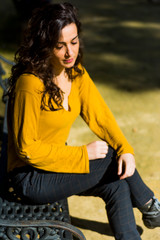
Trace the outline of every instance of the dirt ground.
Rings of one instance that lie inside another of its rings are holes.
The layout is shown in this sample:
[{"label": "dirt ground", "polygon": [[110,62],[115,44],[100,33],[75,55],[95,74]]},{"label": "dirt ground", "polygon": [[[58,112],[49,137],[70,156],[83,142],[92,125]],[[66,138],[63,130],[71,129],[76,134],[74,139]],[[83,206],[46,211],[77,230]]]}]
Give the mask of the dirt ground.
[{"label": "dirt ground", "polygon": [[[85,197],[73,196],[68,199],[71,218],[73,225],[77,226],[83,233],[85,236],[87,240],[105,240],[114,239],[111,230],[109,226],[107,216],[106,218],[105,207],[104,202],[99,198],[89,197]],[[142,240],[160,240],[160,228],[151,229],[147,229],[143,224],[141,217],[142,217],[141,213],[136,209],[134,209],[135,217],[138,230],[140,233]],[[160,182],[160,177],[159,175],[159,179],[151,178],[153,177],[144,178],[144,180],[151,188],[155,193],[156,197],[160,198],[160,188],[159,190]]]}]

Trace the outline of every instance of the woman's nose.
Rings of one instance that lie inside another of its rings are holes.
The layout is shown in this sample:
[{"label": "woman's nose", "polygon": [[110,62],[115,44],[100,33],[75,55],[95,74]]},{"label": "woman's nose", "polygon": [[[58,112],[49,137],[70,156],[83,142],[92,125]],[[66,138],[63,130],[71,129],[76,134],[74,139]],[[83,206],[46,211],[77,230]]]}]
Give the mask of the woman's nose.
[{"label": "woman's nose", "polygon": [[66,46],[66,51],[65,55],[66,57],[70,57],[71,56],[73,52],[71,46]]}]

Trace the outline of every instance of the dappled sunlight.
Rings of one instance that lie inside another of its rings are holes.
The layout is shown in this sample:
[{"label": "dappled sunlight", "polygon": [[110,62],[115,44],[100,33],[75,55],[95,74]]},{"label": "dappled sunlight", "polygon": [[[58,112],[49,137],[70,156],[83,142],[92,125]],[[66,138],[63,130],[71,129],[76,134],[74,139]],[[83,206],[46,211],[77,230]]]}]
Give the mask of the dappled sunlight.
[{"label": "dappled sunlight", "polygon": [[130,59],[126,56],[119,55],[117,54],[113,54],[107,53],[105,54],[99,54],[98,58],[109,63],[121,65],[127,65],[131,67],[135,67],[137,63],[135,63],[137,62]]},{"label": "dappled sunlight", "polygon": [[158,23],[146,22],[130,21],[123,21],[119,23],[119,26],[125,27],[129,28],[128,27],[132,28],[143,29],[149,29],[154,30],[152,29],[159,30],[160,30],[160,24]]},{"label": "dappled sunlight", "polygon": [[92,19],[89,15],[89,17],[86,17],[82,19],[84,25],[85,24],[91,24],[89,23],[96,24],[94,23],[99,24],[106,23],[110,21],[112,21],[115,19],[113,17],[101,16],[93,16]]},{"label": "dappled sunlight", "polygon": [[96,41],[96,42],[101,43],[106,43],[115,41],[112,39],[114,38],[112,38],[108,35],[107,34],[104,38],[103,36],[99,34],[94,34],[96,33],[92,30],[94,29],[89,28],[83,35],[87,45],[88,44],[89,44]]},{"label": "dappled sunlight", "polygon": [[85,25],[91,24],[95,26],[100,26],[102,28],[108,28],[113,27],[111,28],[118,27],[124,27],[136,29],[160,30],[160,26],[159,22],[155,23],[155,22],[144,21],[140,21],[128,20],[130,19],[123,21],[122,22],[120,18],[118,22],[116,18],[117,17],[101,16],[94,16],[92,17],[88,16],[90,17],[85,17],[83,20],[83,24],[87,24]]}]

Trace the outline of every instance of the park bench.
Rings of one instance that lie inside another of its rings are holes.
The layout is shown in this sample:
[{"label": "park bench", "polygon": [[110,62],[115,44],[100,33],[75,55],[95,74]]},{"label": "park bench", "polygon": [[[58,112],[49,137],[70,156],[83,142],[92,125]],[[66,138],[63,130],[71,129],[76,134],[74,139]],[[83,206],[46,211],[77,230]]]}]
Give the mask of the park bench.
[{"label": "park bench", "polygon": [[[83,233],[78,229],[75,226],[71,225],[70,219],[67,199],[63,199],[57,202],[40,205],[36,205],[31,203],[25,202],[20,198],[14,190],[12,183],[6,173],[6,167],[7,155],[6,151],[7,145],[6,131],[3,131],[3,146],[1,151],[0,168],[0,240],[30,240],[71,240],[76,239],[85,240]],[[6,75],[4,69],[0,62],[0,82],[2,87],[5,92],[7,83],[7,78],[2,79],[2,75]],[[9,64],[13,65],[14,63],[9,61],[0,55],[0,60],[4,61]],[[4,127],[5,125],[6,117],[5,113],[4,122]],[[6,101],[6,109],[7,107],[7,99]]]}]

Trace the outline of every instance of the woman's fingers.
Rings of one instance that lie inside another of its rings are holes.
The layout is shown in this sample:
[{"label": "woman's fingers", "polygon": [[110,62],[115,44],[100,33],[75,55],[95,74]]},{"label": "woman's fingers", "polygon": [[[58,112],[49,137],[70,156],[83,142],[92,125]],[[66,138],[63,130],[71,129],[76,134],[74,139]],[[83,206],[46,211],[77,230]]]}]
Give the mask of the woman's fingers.
[{"label": "woman's fingers", "polygon": [[126,179],[124,178],[129,177],[133,175],[135,170],[136,164],[135,165],[135,160],[133,155],[129,153],[125,153],[127,154],[123,154],[119,157],[118,162],[118,174],[120,177],[120,179]]},{"label": "woman's fingers", "polygon": [[108,146],[106,142],[102,141],[95,141],[93,142],[88,144],[87,147],[88,154],[89,160],[92,160],[100,158],[104,158],[108,152]]}]

